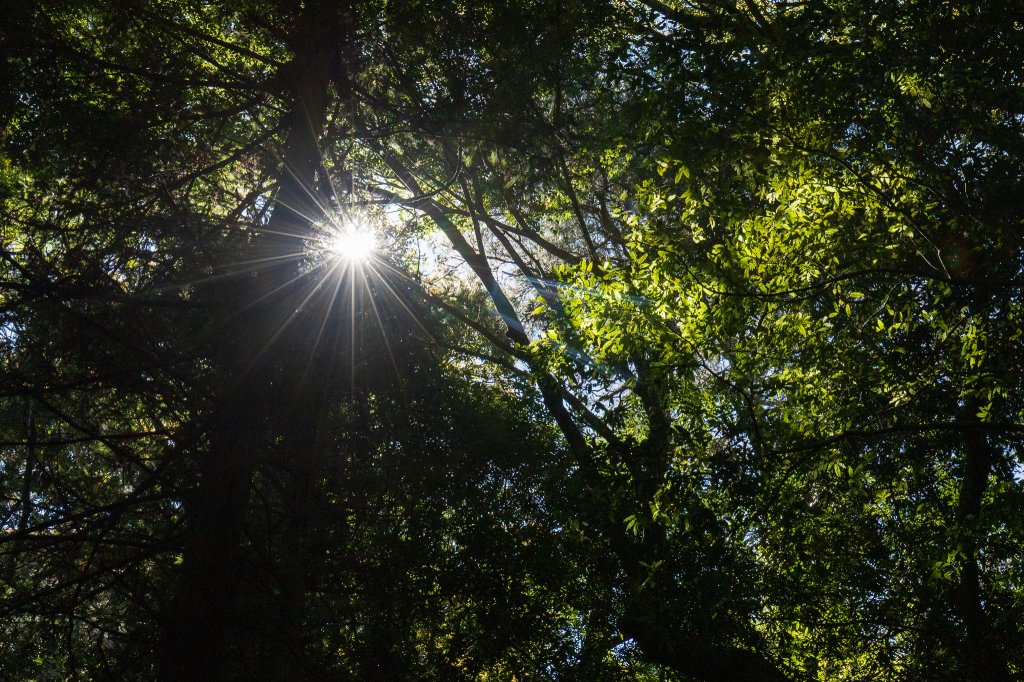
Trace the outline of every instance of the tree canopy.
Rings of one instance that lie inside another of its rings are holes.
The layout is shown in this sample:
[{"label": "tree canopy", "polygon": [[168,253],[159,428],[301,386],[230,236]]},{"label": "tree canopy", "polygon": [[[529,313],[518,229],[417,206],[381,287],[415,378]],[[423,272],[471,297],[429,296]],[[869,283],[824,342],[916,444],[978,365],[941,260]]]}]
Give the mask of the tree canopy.
[{"label": "tree canopy", "polygon": [[[261,0],[43,0],[11,4],[0,34],[0,499],[0,674],[7,679],[312,680],[1014,680],[1024,675],[1024,339],[1024,38],[1021,3],[824,0]],[[364,254],[340,241],[356,233]]]}]

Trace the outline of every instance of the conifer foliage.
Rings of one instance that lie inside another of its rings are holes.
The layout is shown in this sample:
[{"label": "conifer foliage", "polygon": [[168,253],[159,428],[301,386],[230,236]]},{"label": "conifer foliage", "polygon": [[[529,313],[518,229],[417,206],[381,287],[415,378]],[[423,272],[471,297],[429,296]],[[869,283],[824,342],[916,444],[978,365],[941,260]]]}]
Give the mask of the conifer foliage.
[{"label": "conifer foliage", "polygon": [[1024,319],[1024,45],[1019,2],[712,0],[240,0],[43,0],[6,6],[0,32],[0,676],[14,680],[1014,680],[1024,675],[1024,466]]}]

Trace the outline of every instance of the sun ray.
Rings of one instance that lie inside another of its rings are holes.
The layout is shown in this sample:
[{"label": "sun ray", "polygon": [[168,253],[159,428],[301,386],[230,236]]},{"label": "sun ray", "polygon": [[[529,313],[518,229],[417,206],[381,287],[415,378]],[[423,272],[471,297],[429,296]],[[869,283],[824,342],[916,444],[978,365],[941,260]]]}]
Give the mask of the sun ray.
[{"label": "sun ray", "polygon": [[291,259],[299,259],[307,254],[297,252],[272,257],[258,258],[241,261],[233,261],[212,266],[212,274],[201,277],[193,277],[188,279],[169,282],[158,286],[146,286],[143,290],[148,293],[161,293],[179,290],[184,286],[193,286],[245,275],[249,271],[241,272],[229,269],[249,265],[259,265],[276,261]]},{"label": "sun ray", "polygon": [[[389,282],[377,271],[372,272],[377,276],[382,284],[396,301],[405,311],[430,340],[436,342],[435,335],[428,330],[415,310],[407,304]],[[407,273],[395,267],[385,263],[388,268],[401,276],[412,279]]]},{"label": "sun ray", "polygon": [[355,357],[356,327],[355,323],[356,315],[355,287],[349,286],[350,300],[350,304],[349,317],[350,321],[349,328],[349,368],[350,390],[354,393],[355,387]]},{"label": "sun ray", "polygon": [[[388,335],[384,327],[384,322],[374,297],[371,293],[369,298],[379,329],[380,327],[383,342],[385,346],[389,359],[396,375],[396,379],[401,380],[401,373],[399,369],[390,343],[388,340]],[[365,272],[361,271],[358,274],[362,280],[363,286],[368,289],[369,286]]]},{"label": "sun ray", "polygon": [[[326,274],[318,278],[316,282],[298,305],[292,311],[284,321],[278,331],[273,335],[268,343],[273,343],[280,334],[284,332],[286,328],[305,308],[309,302],[324,285],[327,281],[331,273],[337,267],[336,263]],[[297,277],[292,279],[288,284],[292,283],[305,276],[303,273]]]},{"label": "sun ray", "polygon": [[319,326],[310,357],[304,370],[304,377],[307,375],[312,367],[316,352],[324,335],[324,332],[333,312],[339,291],[343,280],[342,276],[338,274],[339,264],[334,263],[328,266],[328,271],[324,278],[331,277],[334,279],[334,285],[324,310],[323,318]]}]

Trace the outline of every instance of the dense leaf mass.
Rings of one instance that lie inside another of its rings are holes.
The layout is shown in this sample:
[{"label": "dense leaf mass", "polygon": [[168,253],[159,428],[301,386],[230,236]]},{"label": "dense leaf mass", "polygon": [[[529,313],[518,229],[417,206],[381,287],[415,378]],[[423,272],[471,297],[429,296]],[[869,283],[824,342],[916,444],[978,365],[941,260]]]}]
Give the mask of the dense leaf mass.
[{"label": "dense leaf mass", "polygon": [[[15,680],[887,680],[1012,680],[1024,677],[1024,331],[1024,5],[1012,2],[821,0],[261,0],[42,0],[5,6],[0,39],[0,678]],[[337,258],[331,239],[355,228],[375,233],[367,258]]]}]

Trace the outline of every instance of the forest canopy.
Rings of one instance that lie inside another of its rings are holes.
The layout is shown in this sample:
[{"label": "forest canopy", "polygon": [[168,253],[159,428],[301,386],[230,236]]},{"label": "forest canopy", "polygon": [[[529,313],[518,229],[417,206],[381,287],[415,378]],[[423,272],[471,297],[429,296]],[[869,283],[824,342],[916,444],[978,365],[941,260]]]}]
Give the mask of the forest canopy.
[{"label": "forest canopy", "polygon": [[7,3],[0,26],[0,678],[15,680],[339,680],[551,681],[1019,680],[1024,670],[1024,3],[924,0],[39,0]]}]

